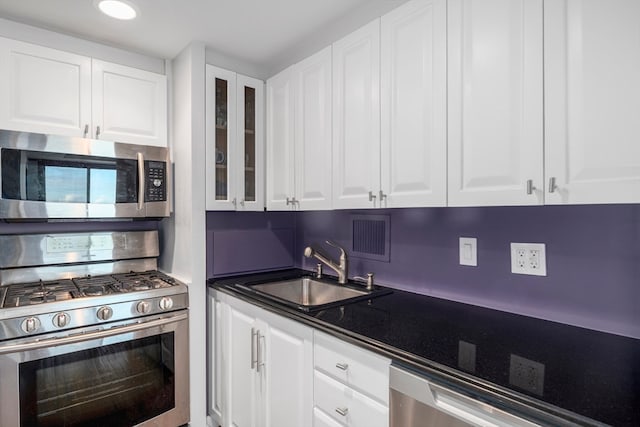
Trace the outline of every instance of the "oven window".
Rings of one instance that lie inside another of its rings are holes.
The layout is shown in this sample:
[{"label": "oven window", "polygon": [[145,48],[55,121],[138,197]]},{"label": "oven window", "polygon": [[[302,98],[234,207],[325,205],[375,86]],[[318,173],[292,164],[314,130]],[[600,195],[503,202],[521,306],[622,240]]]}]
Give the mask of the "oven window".
[{"label": "oven window", "polygon": [[70,427],[131,426],[152,418],[174,408],[175,403],[174,352],[174,332],[160,335],[23,363],[19,365],[20,415],[20,427],[44,427],[63,426]]}]

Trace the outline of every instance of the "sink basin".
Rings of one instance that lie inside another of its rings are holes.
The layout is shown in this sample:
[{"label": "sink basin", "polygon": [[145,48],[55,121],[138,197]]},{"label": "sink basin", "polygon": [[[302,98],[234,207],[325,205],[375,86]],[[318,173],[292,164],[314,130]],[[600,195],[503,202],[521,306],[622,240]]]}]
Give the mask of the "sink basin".
[{"label": "sink basin", "polygon": [[307,277],[303,277],[284,281],[265,283],[248,286],[252,290],[270,297],[275,298],[306,309],[316,308],[322,306],[365,298],[380,295],[379,291],[369,291],[365,289],[358,289],[337,284],[333,284]]}]

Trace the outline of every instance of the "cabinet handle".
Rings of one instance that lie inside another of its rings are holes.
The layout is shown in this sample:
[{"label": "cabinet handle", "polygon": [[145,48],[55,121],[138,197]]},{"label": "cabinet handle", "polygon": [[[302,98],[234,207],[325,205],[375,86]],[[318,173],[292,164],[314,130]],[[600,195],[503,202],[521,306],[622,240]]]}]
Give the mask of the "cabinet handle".
[{"label": "cabinet handle", "polygon": [[375,201],[375,200],[377,196],[374,195],[372,191],[369,191],[368,193],[368,197],[370,202]]},{"label": "cabinet handle", "polygon": [[89,130],[89,126],[87,123],[84,128],[84,130],[83,137],[86,138],[88,134]]},{"label": "cabinet handle", "polygon": [[146,185],[146,173],[144,165],[144,157],[143,153],[138,152],[137,155],[138,181],[139,179],[138,186],[139,192],[138,196],[138,200],[137,209],[140,210],[144,209],[145,205],[144,206],[145,201],[146,191],[145,187]]},{"label": "cabinet handle", "polygon": [[234,208],[237,206],[237,201],[235,197],[234,197],[231,202],[233,204]]},{"label": "cabinet handle", "polygon": [[245,199],[241,199],[240,201],[240,205],[244,207],[245,203]]},{"label": "cabinet handle", "polygon": [[529,179],[528,181],[527,179],[527,194],[529,195],[533,194],[533,191],[537,189],[536,188],[533,184],[533,180]]},{"label": "cabinet handle", "polygon": [[96,134],[95,139],[99,139],[100,133],[101,133],[100,126],[97,126],[96,130]]},{"label": "cabinet handle", "polygon": [[260,339],[265,337],[260,335],[260,331],[258,330],[256,334],[256,370],[259,374],[261,371],[261,366],[264,366],[264,362],[262,360],[263,357],[261,348],[260,343]]},{"label": "cabinet handle", "polygon": [[557,188],[558,190],[558,186],[556,184],[556,179],[555,177],[551,177],[549,180],[549,190],[548,188],[549,193],[554,193]]},{"label": "cabinet handle", "polygon": [[344,417],[345,416],[348,414],[348,408],[344,407],[346,408],[336,408],[335,411],[336,412],[340,415]]},{"label": "cabinet handle", "polygon": [[255,328],[251,328],[251,353],[250,357],[251,361],[251,365],[250,369],[254,369],[255,366],[256,368],[257,363],[257,359],[254,359],[255,349],[255,343],[257,342],[257,338],[254,342],[254,337],[257,336],[257,332],[256,332]]},{"label": "cabinet handle", "polygon": [[379,197],[381,204],[387,197],[387,196],[381,189],[379,192]]},{"label": "cabinet handle", "polygon": [[296,203],[299,203],[299,201],[297,201],[295,197],[289,198],[288,196],[286,199],[286,205],[287,205],[291,204],[294,208]]},{"label": "cabinet handle", "polygon": [[336,363],[335,367],[341,370],[345,371],[347,370],[349,365],[345,363]]}]

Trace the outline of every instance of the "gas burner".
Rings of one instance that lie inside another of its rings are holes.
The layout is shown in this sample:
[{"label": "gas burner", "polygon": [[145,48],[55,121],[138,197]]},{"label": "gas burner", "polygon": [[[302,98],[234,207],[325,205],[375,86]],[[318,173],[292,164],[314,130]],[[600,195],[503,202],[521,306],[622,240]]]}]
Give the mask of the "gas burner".
[{"label": "gas burner", "polygon": [[30,304],[39,304],[49,302],[56,301],[56,296],[51,293],[47,293],[49,294],[37,295],[31,296],[29,299]]},{"label": "gas burner", "polygon": [[73,298],[77,288],[70,280],[58,280],[47,282],[38,282],[10,285],[7,287],[6,294],[2,307],[17,307],[29,305],[33,305],[65,300]]}]

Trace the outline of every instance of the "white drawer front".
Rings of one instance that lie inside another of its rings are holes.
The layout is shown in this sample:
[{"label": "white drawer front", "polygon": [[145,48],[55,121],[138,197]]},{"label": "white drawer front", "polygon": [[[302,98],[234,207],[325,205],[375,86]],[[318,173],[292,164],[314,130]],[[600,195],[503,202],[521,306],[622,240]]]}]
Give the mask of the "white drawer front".
[{"label": "white drawer front", "polygon": [[316,370],[314,373],[314,394],[315,406],[323,411],[334,419],[349,427],[388,427],[388,407],[356,391],[320,372]]},{"label": "white drawer front", "polygon": [[344,425],[336,421],[329,416],[324,412],[318,408],[314,406],[313,413],[313,417],[314,421],[313,427],[342,427]]},{"label": "white drawer front", "polygon": [[374,398],[388,406],[388,380],[390,360],[368,351],[316,331],[314,347],[314,360],[315,368],[353,388]]}]

